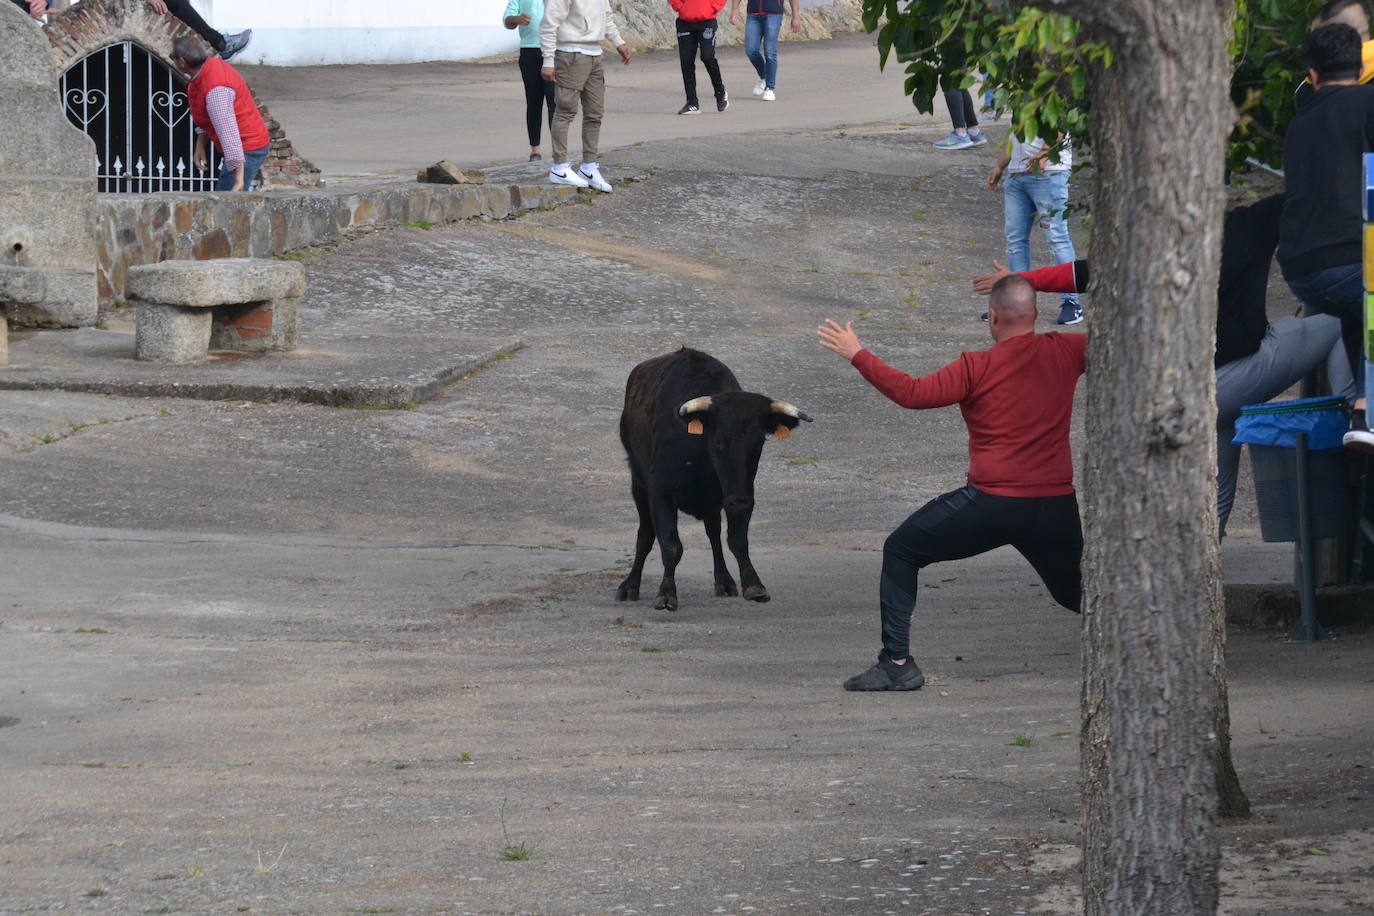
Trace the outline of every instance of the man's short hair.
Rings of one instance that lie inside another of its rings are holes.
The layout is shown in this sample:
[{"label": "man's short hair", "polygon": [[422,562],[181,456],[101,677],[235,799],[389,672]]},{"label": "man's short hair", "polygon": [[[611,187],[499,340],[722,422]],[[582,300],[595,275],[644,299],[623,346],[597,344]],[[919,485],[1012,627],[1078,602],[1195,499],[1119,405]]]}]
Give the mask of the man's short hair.
[{"label": "man's short hair", "polygon": [[189,66],[198,68],[203,65],[210,55],[209,50],[206,45],[197,39],[189,36],[183,36],[178,38],[173,42],[172,55],[174,59],[178,58],[186,62]]},{"label": "man's short hair", "polygon": [[1034,314],[1036,307],[1035,289],[1032,283],[1023,276],[1012,274],[1002,278],[993,285],[989,297],[989,309],[1011,318],[1025,317]]},{"label": "man's short hair", "polygon": [[1318,10],[1312,21],[1313,29],[1337,22],[1342,22],[1358,30],[1354,20],[1362,17],[1368,24],[1368,12],[1363,0],[1328,0]]},{"label": "man's short hair", "polygon": [[1322,82],[1337,80],[1358,79],[1362,64],[1362,43],[1356,29],[1341,23],[1334,23],[1318,28],[1310,33],[1304,45],[1304,53],[1310,67]]}]

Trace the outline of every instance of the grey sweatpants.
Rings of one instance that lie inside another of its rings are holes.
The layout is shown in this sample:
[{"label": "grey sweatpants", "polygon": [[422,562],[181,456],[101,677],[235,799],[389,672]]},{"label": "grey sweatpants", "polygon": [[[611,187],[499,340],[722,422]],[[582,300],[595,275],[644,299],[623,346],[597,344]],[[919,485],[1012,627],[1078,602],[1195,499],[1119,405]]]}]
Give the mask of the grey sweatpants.
[{"label": "grey sweatpants", "polygon": [[1325,362],[1332,392],[1349,397],[1354,395],[1354,382],[1342,342],[1340,320],[1334,316],[1322,314],[1303,318],[1284,318],[1270,325],[1257,352],[1219,367],[1216,375],[1218,494],[1219,530],[1224,535],[1234,496],[1242,447],[1231,443],[1242,406],[1265,402],[1278,395]]}]

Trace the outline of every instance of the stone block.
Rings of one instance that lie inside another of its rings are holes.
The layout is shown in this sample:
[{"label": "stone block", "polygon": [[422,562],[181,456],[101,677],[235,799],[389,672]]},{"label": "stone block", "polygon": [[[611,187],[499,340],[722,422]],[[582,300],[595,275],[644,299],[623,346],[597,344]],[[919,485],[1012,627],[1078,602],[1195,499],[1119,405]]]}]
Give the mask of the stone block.
[{"label": "stone block", "polygon": [[416,180],[422,183],[447,184],[482,184],[485,180],[485,175],[479,171],[465,172],[448,160],[440,161],[419,171]]},{"label": "stone block", "polygon": [[129,268],[124,281],[127,299],[171,305],[198,306],[235,305],[289,298],[299,298],[305,291],[305,270],[298,262],[242,258],[226,258],[212,261],[171,261]]},{"label": "stone block", "polygon": [[42,271],[36,268],[0,265],[0,305],[11,303],[37,303],[42,301],[46,294],[46,279]]},{"label": "stone block", "polygon": [[209,309],[195,309],[138,300],[137,307],[135,342],[136,359],[177,365],[206,359],[211,334],[212,314]]}]

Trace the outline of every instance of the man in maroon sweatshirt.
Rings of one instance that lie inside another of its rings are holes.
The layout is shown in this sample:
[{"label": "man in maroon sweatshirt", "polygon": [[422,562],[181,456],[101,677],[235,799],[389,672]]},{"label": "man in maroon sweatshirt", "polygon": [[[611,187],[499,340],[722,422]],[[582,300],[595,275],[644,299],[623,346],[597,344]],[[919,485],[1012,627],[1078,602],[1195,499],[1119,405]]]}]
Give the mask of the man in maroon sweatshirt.
[{"label": "man in maroon sweatshirt", "polygon": [[679,110],[678,115],[698,114],[700,109],[696,85],[696,58],[698,51],[712,83],[718,111],[724,112],[730,104],[715,53],[715,39],[718,25],[716,17],[724,7],[726,0],[668,0],[678,16],[676,24],[680,60],[687,103]]},{"label": "man in maroon sweatshirt", "polygon": [[924,677],[909,653],[909,629],[916,602],[919,570],[932,563],[970,557],[1006,545],[1014,546],[1031,563],[1058,604],[1076,612],[1080,610],[1082,535],[1074,488],[1069,433],[1075,387],[1085,368],[1086,335],[1036,332],[1035,289],[1024,277],[1008,276],[994,284],[989,301],[989,325],[994,347],[967,353],[933,374],[916,379],[888,366],[864,348],[848,323],[843,327],[829,319],[818,329],[821,345],[845,357],[879,391],[904,408],[925,409],[958,404],[969,432],[968,485],[933,499],[910,517],[885,540],[880,595],[883,649],[875,666],[843,682],[846,691],[916,690],[924,684]]}]

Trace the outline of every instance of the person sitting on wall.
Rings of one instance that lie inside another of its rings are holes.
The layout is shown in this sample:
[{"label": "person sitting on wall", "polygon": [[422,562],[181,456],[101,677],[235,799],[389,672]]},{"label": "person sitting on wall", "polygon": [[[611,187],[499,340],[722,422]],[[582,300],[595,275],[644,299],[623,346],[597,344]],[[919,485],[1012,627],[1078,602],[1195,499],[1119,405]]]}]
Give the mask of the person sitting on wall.
[{"label": "person sitting on wall", "polygon": [[[251,39],[252,31],[248,30],[235,34],[225,35],[210,27],[194,8],[188,0],[147,0],[156,12],[162,15],[171,14],[200,35],[227,61],[247,47]],[[25,10],[34,18],[41,21],[50,10],[52,0],[11,0],[15,5]]]},{"label": "person sitting on wall", "polygon": [[207,48],[195,38],[184,36],[173,42],[173,64],[189,77],[187,96],[197,135],[193,161],[198,171],[205,172],[208,166],[206,138],[215,143],[222,156],[221,170],[216,185],[217,191],[239,191],[249,189],[267,157],[271,144],[270,136],[247,84],[232,66],[221,59],[210,57]]}]

